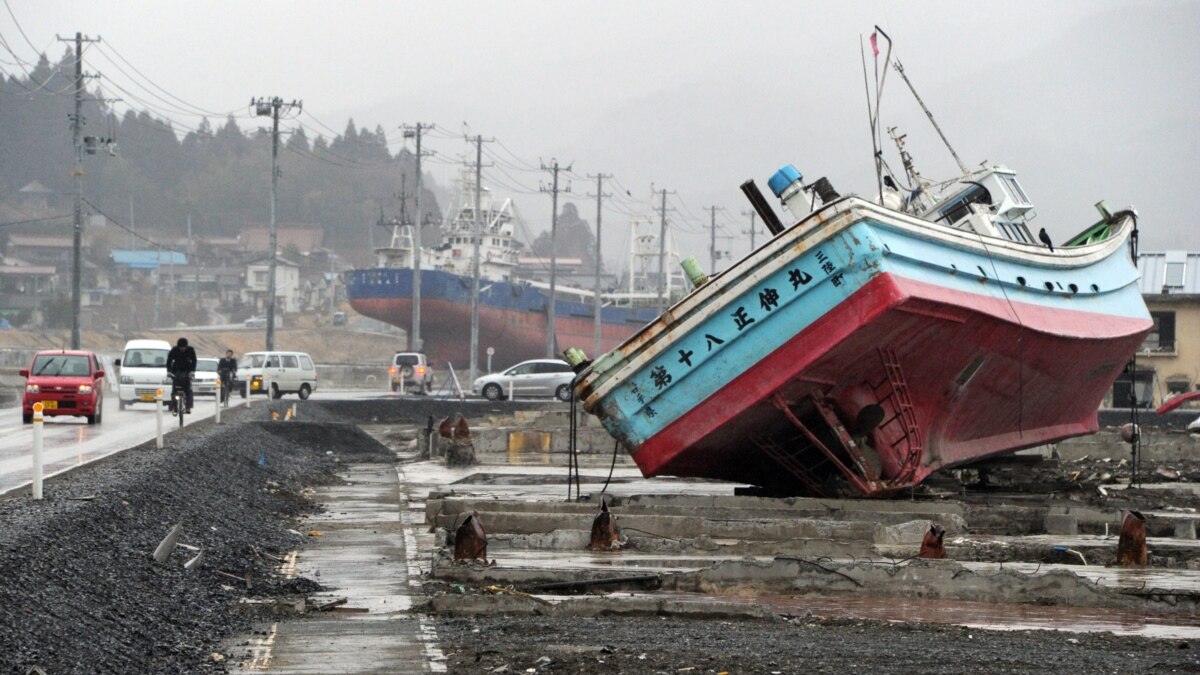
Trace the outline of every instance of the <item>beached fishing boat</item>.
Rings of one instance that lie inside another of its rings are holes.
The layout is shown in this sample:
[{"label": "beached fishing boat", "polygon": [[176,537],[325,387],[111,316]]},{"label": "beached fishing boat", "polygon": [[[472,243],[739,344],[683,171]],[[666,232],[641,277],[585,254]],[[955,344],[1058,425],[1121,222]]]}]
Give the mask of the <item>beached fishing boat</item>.
[{"label": "beached fishing boat", "polygon": [[646,476],[704,477],[748,483],[783,492],[820,495],[849,490],[866,495],[885,494],[916,485],[936,470],[1096,431],[1099,404],[1151,328],[1131,254],[1137,214],[1129,210],[1111,213],[1099,203],[1100,220],[1058,247],[1042,231],[1036,239],[1025,222],[1033,207],[1012,170],[987,165],[937,187],[919,177],[899,137],[895,136],[905,162],[906,176],[887,176],[877,200],[838,195],[824,178],[808,186],[790,164],[772,177],[769,185],[795,219],[785,228],[750,181],[742,187],[774,234],[769,242],[712,279],[694,273],[696,289],[616,349],[580,366],[574,394],[626,449]]}]

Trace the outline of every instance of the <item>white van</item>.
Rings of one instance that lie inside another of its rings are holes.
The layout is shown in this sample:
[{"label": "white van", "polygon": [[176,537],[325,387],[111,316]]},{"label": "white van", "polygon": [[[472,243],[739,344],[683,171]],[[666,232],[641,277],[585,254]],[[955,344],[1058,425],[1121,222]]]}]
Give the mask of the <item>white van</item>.
[{"label": "white van", "polygon": [[240,360],[237,375],[238,381],[244,384],[241,393],[243,398],[250,394],[266,393],[269,386],[271,398],[279,398],[286,393],[296,393],[302,400],[308,398],[317,388],[317,373],[313,361],[307,353],[279,351],[245,353]]},{"label": "white van", "polygon": [[154,402],[157,390],[163,388],[165,397],[170,389],[170,381],[167,377],[166,362],[171,346],[168,342],[161,340],[139,339],[127,342],[121,359],[114,360],[114,364],[119,368],[119,383],[118,387],[119,407],[122,411],[129,405],[136,402]]}]

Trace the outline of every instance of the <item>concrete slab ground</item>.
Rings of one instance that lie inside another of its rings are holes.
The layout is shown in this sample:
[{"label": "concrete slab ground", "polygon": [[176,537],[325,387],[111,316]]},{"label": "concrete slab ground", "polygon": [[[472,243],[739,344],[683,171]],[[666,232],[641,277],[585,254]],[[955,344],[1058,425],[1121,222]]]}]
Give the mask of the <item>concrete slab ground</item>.
[{"label": "concrete slab ground", "polygon": [[[244,647],[240,672],[325,673],[445,673],[447,661],[439,648],[438,622],[450,616],[690,616],[696,618],[826,615],[1006,628],[1051,627],[1082,632],[1099,630],[1200,640],[1200,570],[1160,567],[1141,570],[1113,569],[1094,562],[1116,547],[1112,536],[1097,535],[1117,514],[1113,506],[1079,501],[1051,507],[1042,499],[980,505],[956,499],[774,499],[735,495],[736,484],[672,478],[646,479],[622,458],[611,471],[607,452],[583,455],[578,490],[568,489],[568,472],[552,438],[525,433],[517,442],[509,430],[477,454],[482,464],[448,468],[439,461],[401,455],[398,465],[347,465],[343,484],[321,488],[314,496],[326,509],[306,522],[312,544],[294,555],[286,571],[318,581],[328,589],[309,597],[305,615],[262,626]],[[448,558],[447,537],[470,512],[478,512],[489,537],[488,565],[455,563]],[[584,550],[602,491],[609,498],[630,547],[620,551]],[[947,527],[947,550],[956,561],[914,561],[919,540],[931,521]],[[1196,539],[1178,537],[1172,540],[1149,537],[1154,552],[1178,557],[1181,565],[1200,558]],[[379,427],[372,435],[401,453],[419,446],[413,426]],[[1074,517],[1077,531],[1060,535],[1043,534],[1047,517],[1061,512]],[[1162,512],[1156,519],[1194,525],[1194,511]],[[563,583],[588,586],[581,595],[551,587]],[[1085,565],[1054,551],[1068,547]],[[328,612],[313,608],[344,600]],[[541,434],[534,419],[522,422]]]},{"label": "concrete slab ground", "polygon": [[[321,583],[328,590],[309,596],[303,617],[258,626],[256,637],[236,648],[242,655],[237,673],[425,673],[446,671],[431,623],[424,616],[410,612],[415,592],[419,597],[420,571],[416,561],[417,542],[413,531],[423,518],[423,503],[411,512],[395,468],[389,464],[350,465],[343,475],[347,483],[319,489],[315,497],[327,510],[308,519],[306,526],[313,544],[296,553],[283,567],[284,574],[308,577]],[[341,604],[320,612],[319,607],[344,600]]]}]

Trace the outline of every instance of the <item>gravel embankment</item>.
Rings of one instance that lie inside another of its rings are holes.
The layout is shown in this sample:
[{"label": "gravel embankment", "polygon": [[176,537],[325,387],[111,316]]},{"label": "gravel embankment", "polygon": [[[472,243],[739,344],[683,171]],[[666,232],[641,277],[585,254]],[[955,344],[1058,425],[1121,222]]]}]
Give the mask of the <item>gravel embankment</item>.
[{"label": "gravel embankment", "polygon": [[[0,672],[25,674],[35,664],[48,673],[150,673],[225,672],[228,663],[213,658],[224,638],[247,630],[264,605],[247,606],[242,600],[305,595],[320,587],[310,579],[283,579],[273,558],[305,544],[305,535],[291,532],[295,517],[318,508],[302,492],[305,486],[335,481],[338,462],[391,461],[391,453],[351,425],[269,422],[266,405],[230,411],[223,426],[202,422],[169,436],[167,450],[155,451],[153,442],[47,482],[44,501],[34,502],[26,495],[0,500]],[[157,563],[151,555],[173,524],[183,524],[181,542],[204,549],[200,567],[187,573],[182,566],[195,552],[178,548],[165,565]],[[250,588],[220,572],[250,579]]]}]

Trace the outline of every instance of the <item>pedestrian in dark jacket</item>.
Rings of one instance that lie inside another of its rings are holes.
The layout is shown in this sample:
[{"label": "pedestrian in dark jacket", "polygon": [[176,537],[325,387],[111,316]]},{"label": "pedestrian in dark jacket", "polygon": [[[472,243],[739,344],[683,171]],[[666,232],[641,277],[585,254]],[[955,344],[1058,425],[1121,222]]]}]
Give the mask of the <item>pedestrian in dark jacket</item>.
[{"label": "pedestrian in dark jacket", "polygon": [[224,357],[218,361],[217,369],[221,384],[221,390],[222,402],[228,399],[234,386],[238,364],[234,354],[233,350],[227,350]]}]

